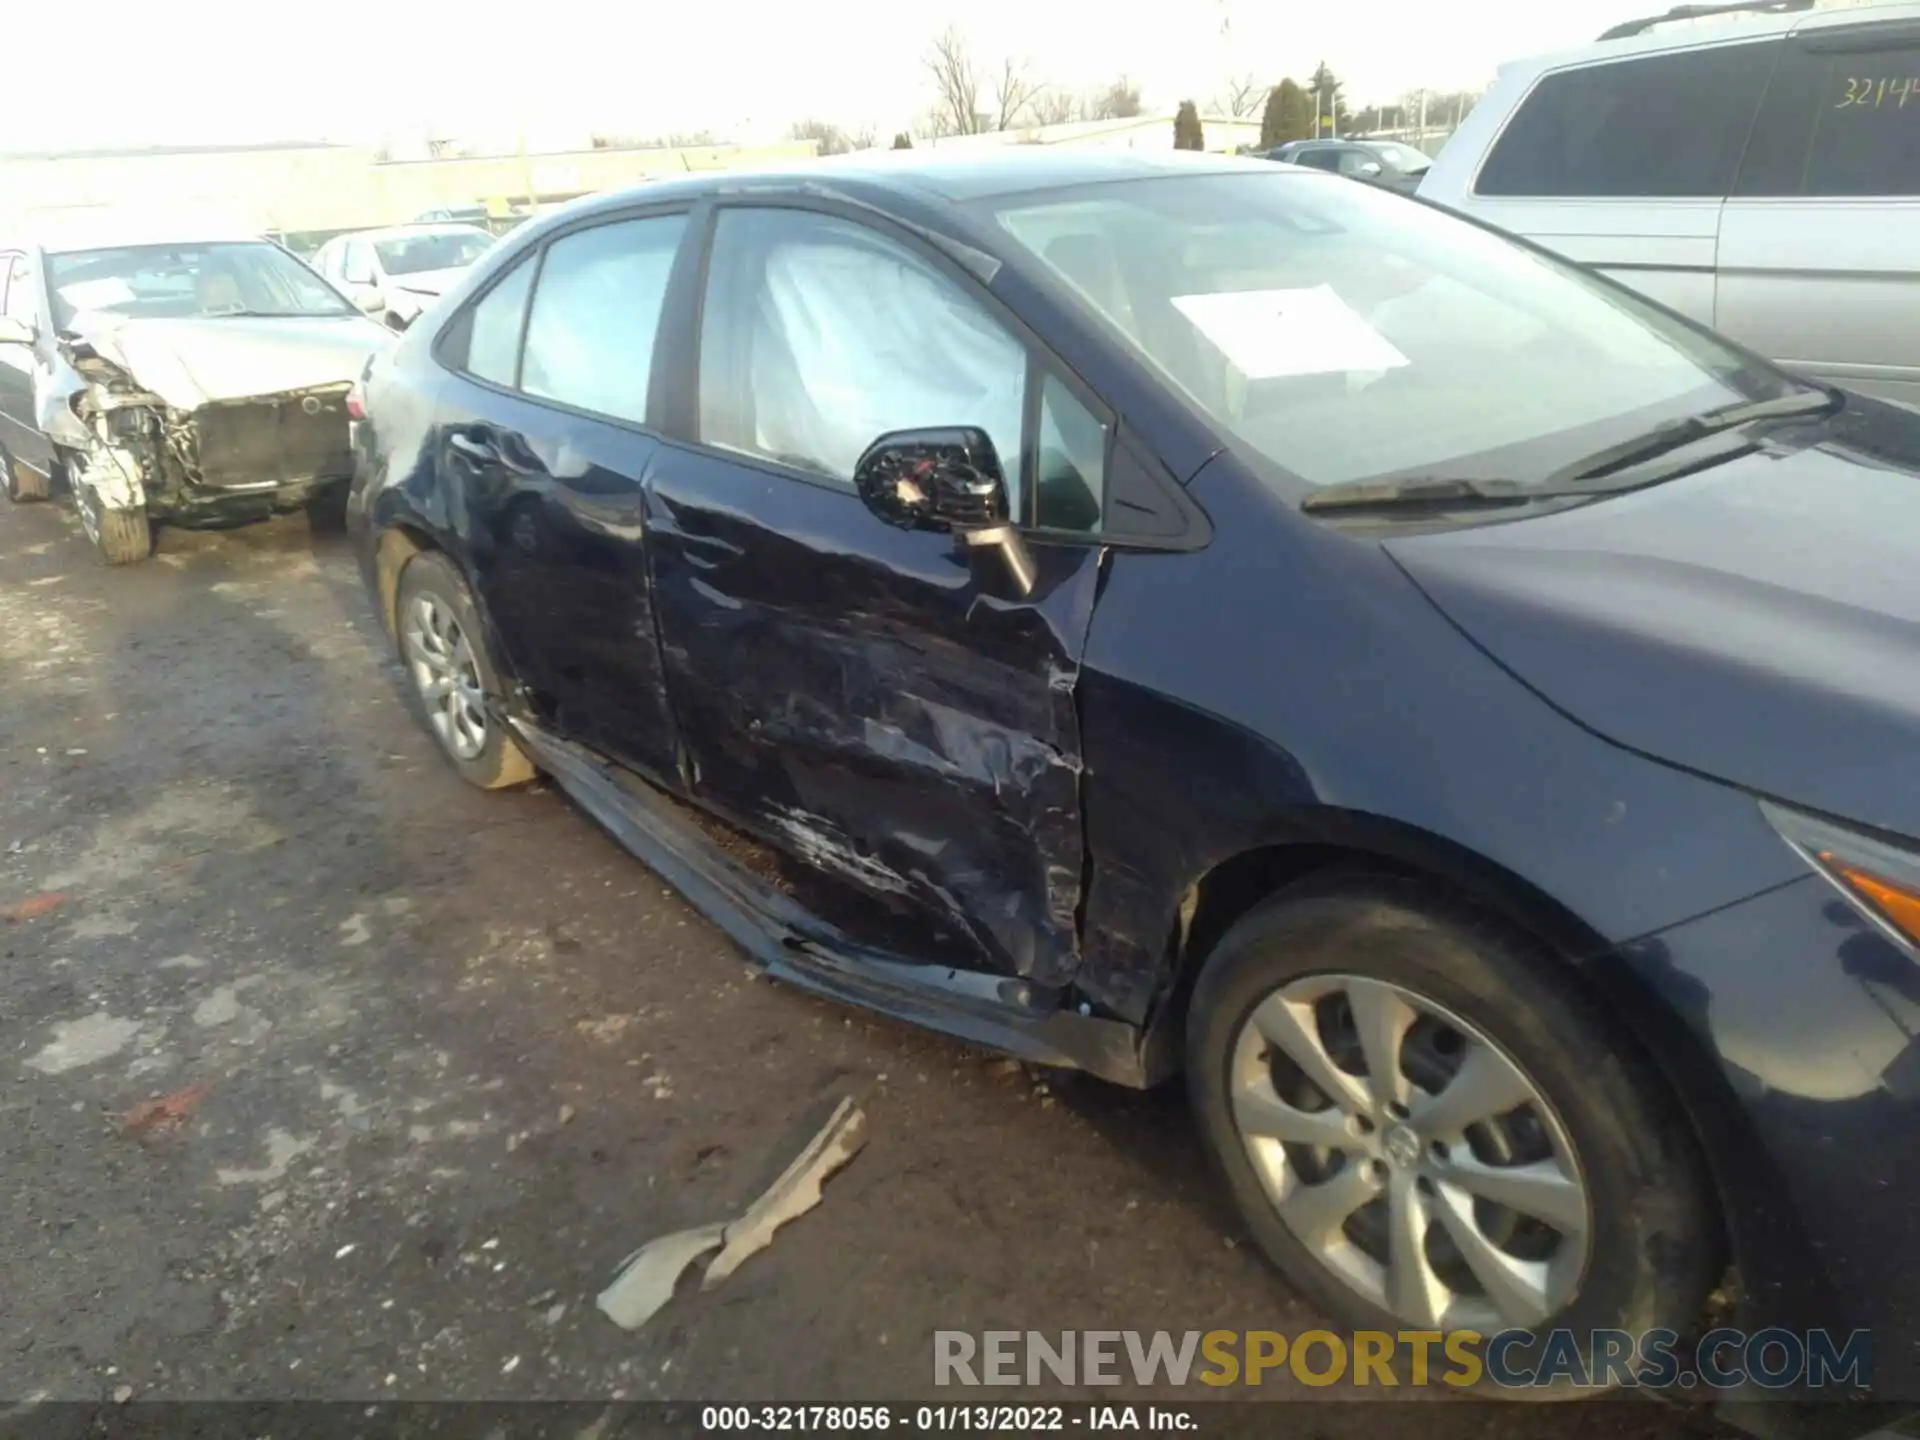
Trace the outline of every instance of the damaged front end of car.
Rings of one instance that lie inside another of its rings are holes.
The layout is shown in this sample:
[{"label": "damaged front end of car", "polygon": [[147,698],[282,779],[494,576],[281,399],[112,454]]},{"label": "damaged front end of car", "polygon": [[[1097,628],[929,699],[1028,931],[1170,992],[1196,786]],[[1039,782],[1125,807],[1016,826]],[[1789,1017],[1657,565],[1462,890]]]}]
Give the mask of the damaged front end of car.
[{"label": "damaged front end of car", "polygon": [[111,509],[144,509],[151,519],[186,525],[222,526],[243,523],[306,505],[325,487],[342,485],[353,469],[346,402],[350,379],[257,396],[207,399],[185,407],[148,387],[127,367],[103,354],[83,336],[61,336],[60,349],[74,380],[63,399],[71,423],[48,427],[54,441],[71,451],[69,476],[81,505]]}]

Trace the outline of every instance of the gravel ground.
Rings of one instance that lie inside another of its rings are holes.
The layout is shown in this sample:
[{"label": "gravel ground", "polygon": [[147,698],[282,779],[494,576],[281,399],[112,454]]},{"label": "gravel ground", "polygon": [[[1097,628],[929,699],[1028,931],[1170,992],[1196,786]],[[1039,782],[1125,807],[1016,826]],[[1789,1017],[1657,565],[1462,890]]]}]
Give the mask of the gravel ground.
[{"label": "gravel ground", "polygon": [[[859,1400],[1007,1398],[932,1389],[933,1330],[1309,1328],[1308,1314],[1243,1241],[1187,1132],[1181,1100],[1024,1070],[958,1044],[756,979],[732,945],[553,790],[484,795],[463,787],[408,719],[346,545],[294,519],[218,535],[164,531],[153,562],[112,572],[99,565],[63,507],[0,508],[0,910],[27,905],[0,936],[0,1398]],[[737,1213],[848,1092],[865,1105],[870,1141],[813,1210],[713,1292],[689,1287],[638,1333],[618,1330],[592,1301],[631,1250],[661,1233]],[[1710,1431],[1704,1420],[1639,1401],[1536,1409],[1440,1404],[1288,1406],[1287,1430],[1310,1435],[1636,1436]],[[1329,1393],[1269,1383],[1260,1396],[1304,1400]]]}]

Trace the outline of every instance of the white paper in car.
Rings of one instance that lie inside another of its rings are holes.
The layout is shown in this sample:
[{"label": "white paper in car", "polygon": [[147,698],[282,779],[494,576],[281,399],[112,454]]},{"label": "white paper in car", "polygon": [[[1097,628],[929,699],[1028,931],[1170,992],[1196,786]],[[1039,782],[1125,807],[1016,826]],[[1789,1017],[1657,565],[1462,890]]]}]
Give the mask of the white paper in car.
[{"label": "white paper in car", "polygon": [[1389,369],[1409,364],[1408,359],[1327,286],[1175,296],[1172,303],[1248,380]]},{"label": "white paper in car", "polygon": [[78,281],[57,287],[61,299],[75,311],[103,308],[135,299],[135,292],[125,280],[110,276],[91,280]]}]

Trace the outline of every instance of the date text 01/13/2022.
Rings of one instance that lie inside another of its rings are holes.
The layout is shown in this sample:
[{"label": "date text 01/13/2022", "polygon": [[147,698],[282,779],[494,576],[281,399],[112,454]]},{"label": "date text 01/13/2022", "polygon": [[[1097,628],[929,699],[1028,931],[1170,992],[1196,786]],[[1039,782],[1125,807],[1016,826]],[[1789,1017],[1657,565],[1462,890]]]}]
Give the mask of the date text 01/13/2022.
[{"label": "date text 01/13/2022", "polygon": [[805,1405],[705,1406],[700,1413],[700,1431],[745,1433],[764,1432],[856,1433],[898,1430],[911,1433],[970,1432],[1043,1432],[1136,1430],[1186,1432],[1200,1428],[1190,1410],[1169,1407],[1125,1405],[914,1405]]}]

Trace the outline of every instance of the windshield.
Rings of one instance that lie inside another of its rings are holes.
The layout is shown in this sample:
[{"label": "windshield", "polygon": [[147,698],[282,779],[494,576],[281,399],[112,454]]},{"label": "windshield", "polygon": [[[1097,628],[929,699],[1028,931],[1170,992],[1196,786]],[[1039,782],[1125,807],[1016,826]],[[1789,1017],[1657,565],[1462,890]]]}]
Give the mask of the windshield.
[{"label": "windshield", "polygon": [[232,315],[339,316],[356,314],[336,291],[281,248],[265,241],[117,247],[52,255],[47,262],[55,328],[67,329],[76,313],[94,311],[137,317],[196,318]]},{"label": "windshield", "polygon": [[1051,198],[1024,196],[996,205],[999,222],[1195,402],[1296,500],[1312,487],[1415,475],[1531,480],[1663,421],[1735,401],[1790,393],[1793,382],[1578,270],[1444,213],[1368,187],[1284,171],[1152,179],[1089,187]]},{"label": "windshield", "polygon": [[1402,172],[1410,174],[1430,168],[1433,162],[1431,158],[1409,146],[1393,142],[1366,142],[1366,147],[1389,165]]},{"label": "windshield", "polygon": [[493,237],[485,232],[462,230],[432,232],[375,242],[374,246],[384,272],[391,276],[467,267],[478,260],[493,243]]}]

